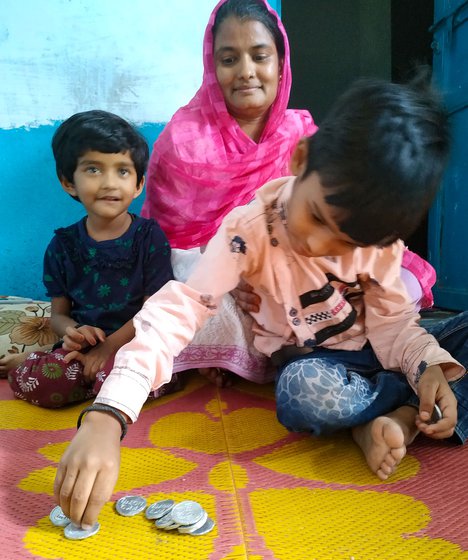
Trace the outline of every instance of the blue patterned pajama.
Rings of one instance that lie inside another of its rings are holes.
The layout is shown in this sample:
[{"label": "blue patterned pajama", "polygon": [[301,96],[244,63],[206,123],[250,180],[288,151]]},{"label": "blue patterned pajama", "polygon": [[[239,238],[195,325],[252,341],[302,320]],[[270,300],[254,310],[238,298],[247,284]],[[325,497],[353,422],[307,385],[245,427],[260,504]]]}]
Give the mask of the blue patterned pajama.
[{"label": "blue patterned pajama", "polygon": [[[383,370],[371,347],[368,345],[360,351],[337,351],[319,348],[310,354],[299,356],[287,362],[279,371],[276,388],[277,415],[280,422],[291,431],[299,432],[306,431],[316,435],[324,435],[343,429],[366,423],[380,415],[386,414],[405,404],[418,404],[417,397],[402,373]],[[451,355],[466,367],[468,363],[468,313],[467,311],[427,329]],[[462,443],[468,438],[468,375],[450,384],[458,400],[458,423],[456,429],[456,439]]]}]

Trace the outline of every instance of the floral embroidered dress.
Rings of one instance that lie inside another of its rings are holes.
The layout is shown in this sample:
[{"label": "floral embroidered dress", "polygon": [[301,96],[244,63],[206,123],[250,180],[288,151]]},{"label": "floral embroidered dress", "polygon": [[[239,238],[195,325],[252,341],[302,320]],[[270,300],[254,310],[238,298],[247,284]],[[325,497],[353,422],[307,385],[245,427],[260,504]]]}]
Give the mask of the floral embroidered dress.
[{"label": "floral embroidered dress", "polygon": [[116,239],[97,242],[88,236],[86,229],[86,218],[68,227],[57,230],[45,253],[43,280],[47,290],[47,296],[51,298],[65,296],[72,302],[71,316],[79,324],[86,324],[99,327],[109,334],[117,330],[137,313],[141,308],[144,296],[150,296],[169,280],[173,278],[170,260],[170,247],[164,234],[155,221],[134,216],[130,227],[125,234]]}]

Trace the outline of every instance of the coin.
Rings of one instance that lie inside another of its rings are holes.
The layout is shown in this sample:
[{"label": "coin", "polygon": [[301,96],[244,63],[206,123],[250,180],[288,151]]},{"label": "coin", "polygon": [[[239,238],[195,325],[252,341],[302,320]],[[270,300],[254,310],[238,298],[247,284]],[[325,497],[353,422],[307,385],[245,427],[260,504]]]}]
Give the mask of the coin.
[{"label": "coin", "polygon": [[65,537],[72,540],[80,540],[85,539],[94,535],[100,530],[100,525],[97,521],[92,528],[88,530],[82,529],[81,527],[77,526],[73,523],[70,523],[65,527],[64,532]]},{"label": "coin", "polygon": [[181,533],[192,533],[200,528],[205,524],[208,519],[208,515],[206,511],[204,511],[202,516],[199,521],[191,525],[182,525],[178,527],[178,531]]},{"label": "coin", "polygon": [[129,495],[121,498],[117,501],[115,506],[117,511],[120,515],[127,516],[133,516],[138,514],[144,510],[147,504],[146,500],[142,497]]},{"label": "coin", "polygon": [[201,505],[194,501],[186,500],[175,505],[172,510],[171,513],[173,520],[180,525],[192,525],[200,520],[203,515],[204,511]]},{"label": "coin", "polygon": [[174,523],[168,526],[162,528],[167,531],[171,530],[176,529],[180,526],[176,523]]},{"label": "coin", "polygon": [[435,404],[434,407],[429,423],[436,423],[443,418],[443,415],[441,410],[437,404]]},{"label": "coin", "polygon": [[171,511],[175,503],[174,500],[166,499],[167,500],[162,500],[152,504],[146,509],[145,514],[146,518],[151,520],[158,519],[162,517],[166,514]]},{"label": "coin", "polygon": [[49,514],[49,518],[53,525],[60,527],[64,527],[71,523],[71,521],[63,512],[60,506],[56,505],[53,509]]},{"label": "coin", "polygon": [[158,518],[155,522],[156,527],[161,528],[166,528],[172,525],[176,524],[177,527],[180,524],[175,522],[172,516],[172,512],[170,512],[165,515],[159,519]]},{"label": "coin", "polygon": [[203,535],[209,532],[214,528],[215,524],[215,522],[210,518],[208,518],[205,524],[200,528],[190,533],[191,535],[198,536]]}]

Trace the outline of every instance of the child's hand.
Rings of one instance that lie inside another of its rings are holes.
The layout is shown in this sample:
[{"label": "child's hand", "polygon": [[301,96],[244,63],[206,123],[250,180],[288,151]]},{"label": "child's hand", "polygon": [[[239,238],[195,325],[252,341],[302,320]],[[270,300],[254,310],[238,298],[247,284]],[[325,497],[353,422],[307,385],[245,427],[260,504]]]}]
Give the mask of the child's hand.
[{"label": "child's hand", "polygon": [[[449,386],[440,366],[429,366],[421,377],[418,386],[418,394],[420,401],[419,410],[419,414],[416,419],[416,425],[418,429],[426,435],[436,439],[440,439],[449,437],[453,434],[457,419],[457,402],[455,396]],[[432,424],[431,417],[435,403],[437,403],[441,410],[443,415],[442,419]]]},{"label": "child's hand", "polygon": [[111,496],[118,477],[120,462],[120,443],[121,427],[118,421],[112,416],[106,413],[98,412],[89,412],[84,418],[83,423],[62,457],[58,467],[54,484],[54,494],[56,502],[73,522],[78,525],[91,527],[96,521],[101,509]]},{"label": "child's hand", "polygon": [[70,326],[66,328],[66,332],[63,338],[63,348],[70,351],[82,349],[89,346],[95,346],[98,342],[102,342],[106,339],[106,335],[104,331],[97,327],[87,325],[83,325],[76,328]]},{"label": "child's hand", "polygon": [[88,382],[94,382],[99,371],[103,370],[108,360],[112,357],[115,352],[113,348],[104,342],[93,348],[86,353],[82,353],[76,350],[68,353],[64,358],[64,362],[68,363],[73,360],[78,360],[83,366],[83,375]]}]

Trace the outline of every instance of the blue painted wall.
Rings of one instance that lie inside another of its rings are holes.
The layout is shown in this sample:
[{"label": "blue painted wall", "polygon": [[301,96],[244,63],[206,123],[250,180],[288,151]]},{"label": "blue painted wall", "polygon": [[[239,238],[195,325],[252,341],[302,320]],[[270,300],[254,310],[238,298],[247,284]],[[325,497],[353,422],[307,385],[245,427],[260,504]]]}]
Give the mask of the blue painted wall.
[{"label": "blue painted wall", "polygon": [[[151,0],[86,0],[48,0],[44,3],[33,0],[2,0],[0,28],[0,189],[2,214],[0,220],[0,294],[45,298],[42,280],[42,263],[43,253],[55,229],[72,223],[83,216],[83,207],[63,192],[57,180],[50,145],[53,133],[60,122],[75,112],[97,108],[112,111],[135,123],[147,139],[150,147],[175,110],[191,98],[200,84],[202,73],[202,38],[209,15],[218,0]],[[138,213],[143,202],[143,194],[131,207]],[[277,10],[280,0],[271,3]]]}]

